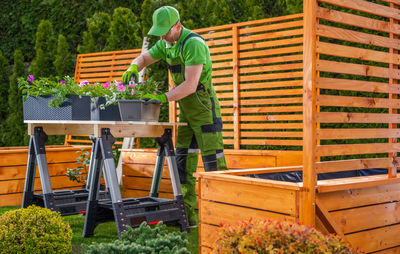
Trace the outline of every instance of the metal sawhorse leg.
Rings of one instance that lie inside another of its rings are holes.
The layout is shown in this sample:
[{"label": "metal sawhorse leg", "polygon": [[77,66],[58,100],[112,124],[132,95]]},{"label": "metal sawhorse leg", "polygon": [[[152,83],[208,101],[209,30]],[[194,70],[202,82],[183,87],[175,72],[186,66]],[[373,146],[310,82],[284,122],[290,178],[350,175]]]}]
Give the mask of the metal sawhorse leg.
[{"label": "metal sawhorse leg", "polygon": [[[45,147],[45,143],[48,138],[42,127],[34,127],[34,133],[30,138],[27,167],[23,197],[22,206],[24,209],[30,205],[35,204],[49,209],[53,211],[57,211],[61,213],[61,215],[68,215],[77,214],[86,209],[86,203],[88,196],[88,192],[86,189],[76,190],[65,190],[52,192],[52,190],[46,156]],[[41,194],[34,194],[34,186],[36,166],[38,166],[43,193]],[[100,192],[100,199],[107,199],[109,195],[105,192]],[[89,175],[91,174],[93,161],[91,159],[91,164],[89,170]],[[93,143],[92,148],[93,149],[95,145]]]},{"label": "metal sawhorse leg", "polygon": [[[188,231],[188,223],[177,167],[172,139],[172,133],[170,129],[166,129],[162,137],[156,139],[159,145],[157,158],[152,185],[149,197],[122,199],[119,187],[115,165],[112,150],[112,146],[115,140],[108,128],[101,129],[101,137],[97,138],[94,150],[95,160],[92,172],[91,181],[87,206],[83,237],[93,236],[95,227],[100,223],[115,220],[119,237],[127,228],[127,226],[139,226],[141,222],[146,221],[148,222],[161,221],[168,224],[179,224],[181,231]],[[158,198],[158,193],[165,157],[167,158],[174,195],[174,200]],[[111,201],[99,201],[98,198],[101,167],[102,161],[104,165],[104,174],[110,190]]]}]

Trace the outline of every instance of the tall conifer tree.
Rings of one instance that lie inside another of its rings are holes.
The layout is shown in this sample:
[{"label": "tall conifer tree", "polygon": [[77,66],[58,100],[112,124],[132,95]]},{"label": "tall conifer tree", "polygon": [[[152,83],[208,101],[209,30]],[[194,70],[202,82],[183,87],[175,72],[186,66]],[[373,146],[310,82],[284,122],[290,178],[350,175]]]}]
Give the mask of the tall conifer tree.
[{"label": "tall conifer tree", "polygon": [[57,73],[57,75],[61,78],[67,75],[72,75],[74,67],[74,63],[73,58],[69,51],[69,47],[66,38],[61,33],[58,37],[57,48],[57,52],[55,58],[54,63]]}]

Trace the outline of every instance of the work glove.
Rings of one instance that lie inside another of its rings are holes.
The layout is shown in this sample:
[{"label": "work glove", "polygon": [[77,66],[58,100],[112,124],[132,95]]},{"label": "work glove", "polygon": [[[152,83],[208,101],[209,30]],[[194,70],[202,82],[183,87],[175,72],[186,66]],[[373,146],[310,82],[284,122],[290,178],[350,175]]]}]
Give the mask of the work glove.
[{"label": "work glove", "polygon": [[157,95],[151,94],[145,94],[142,98],[142,100],[146,101],[143,103],[146,104],[146,105],[151,103],[156,104],[163,104],[168,102],[167,96],[164,94]]},{"label": "work glove", "polygon": [[138,66],[136,64],[132,64],[124,73],[122,77],[122,80],[123,84],[127,85],[131,80],[133,77],[135,82],[137,84],[139,75],[138,70]]}]

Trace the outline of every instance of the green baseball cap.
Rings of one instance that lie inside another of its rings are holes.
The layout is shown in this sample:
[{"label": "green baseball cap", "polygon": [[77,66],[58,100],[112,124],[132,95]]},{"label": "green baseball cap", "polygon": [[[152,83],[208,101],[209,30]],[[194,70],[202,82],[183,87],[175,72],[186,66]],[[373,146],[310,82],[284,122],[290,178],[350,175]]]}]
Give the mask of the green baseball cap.
[{"label": "green baseball cap", "polygon": [[153,25],[148,33],[150,35],[158,36],[162,36],[166,34],[171,28],[174,25],[180,20],[179,13],[176,9],[170,6],[165,6],[158,8],[153,14]]}]

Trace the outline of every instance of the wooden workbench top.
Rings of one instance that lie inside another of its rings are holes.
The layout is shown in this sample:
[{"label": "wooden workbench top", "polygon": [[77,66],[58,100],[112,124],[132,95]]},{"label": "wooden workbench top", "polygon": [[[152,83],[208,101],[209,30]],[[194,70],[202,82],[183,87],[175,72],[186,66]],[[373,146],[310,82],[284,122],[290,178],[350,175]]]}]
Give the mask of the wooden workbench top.
[{"label": "wooden workbench top", "polygon": [[114,137],[160,137],[163,133],[165,129],[171,129],[179,125],[187,125],[184,123],[152,122],[134,121],[71,121],[49,120],[27,120],[23,122],[28,124],[28,134],[32,135],[35,127],[42,127],[44,131],[47,135],[93,135],[96,137],[101,137],[101,128],[109,128]]}]

